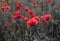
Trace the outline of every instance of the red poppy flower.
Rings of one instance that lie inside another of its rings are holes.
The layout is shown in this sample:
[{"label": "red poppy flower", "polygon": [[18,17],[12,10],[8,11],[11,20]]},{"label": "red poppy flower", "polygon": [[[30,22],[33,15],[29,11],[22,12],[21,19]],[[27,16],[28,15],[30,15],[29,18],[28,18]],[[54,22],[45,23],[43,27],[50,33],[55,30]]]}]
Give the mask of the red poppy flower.
[{"label": "red poppy flower", "polygon": [[8,5],[6,5],[6,9],[10,10],[12,8]]},{"label": "red poppy flower", "polygon": [[35,8],[37,6],[37,2],[32,2],[32,4]]},{"label": "red poppy flower", "polygon": [[52,0],[48,0],[48,2],[52,2]]},{"label": "red poppy flower", "polygon": [[52,15],[48,14],[46,14],[45,16],[44,14],[44,19],[48,21],[52,18]]},{"label": "red poppy flower", "polygon": [[17,15],[13,17],[13,20],[15,20],[19,18],[19,19],[23,19],[25,22],[29,19],[21,15]]},{"label": "red poppy flower", "polygon": [[16,6],[16,9],[19,10],[22,6],[21,2],[20,4],[19,2]]},{"label": "red poppy flower", "polygon": [[24,10],[24,12],[28,12],[29,11],[29,7],[25,7]]},{"label": "red poppy flower", "polygon": [[27,22],[27,26],[33,26],[37,25],[40,20],[40,18],[36,17],[32,17],[34,18],[30,18]]},{"label": "red poppy flower", "polygon": [[3,11],[5,11],[5,6],[2,6],[0,9]]},{"label": "red poppy flower", "polygon": [[33,10],[29,10],[29,14],[30,16],[34,16],[35,14]]},{"label": "red poppy flower", "polygon": [[38,22],[41,20],[39,17],[35,16],[31,18],[35,18]]},{"label": "red poppy flower", "polygon": [[19,18],[25,20],[23,21],[27,21],[27,18],[21,15],[22,14],[18,11],[17,10],[14,14],[16,15],[13,17],[13,20],[15,20]]},{"label": "red poppy flower", "polygon": [[20,18],[21,13],[18,11],[16,11],[14,12],[15,16],[14,15],[13,20],[18,19],[16,18]]},{"label": "red poppy flower", "polygon": [[27,26],[35,26],[38,22],[36,19],[32,18],[33,19],[29,19],[27,22]]}]

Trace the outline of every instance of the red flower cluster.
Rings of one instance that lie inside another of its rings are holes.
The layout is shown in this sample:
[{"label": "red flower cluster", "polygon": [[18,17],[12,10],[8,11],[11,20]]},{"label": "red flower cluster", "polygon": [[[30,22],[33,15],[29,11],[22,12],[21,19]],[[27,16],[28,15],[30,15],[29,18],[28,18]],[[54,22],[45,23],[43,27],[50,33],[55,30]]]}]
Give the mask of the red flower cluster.
[{"label": "red flower cluster", "polygon": [[[15,16],[13,16],[13,20],[15,20],[19,18],[19,19],[23,19],[26,23],[27,21],[27,26],[33,26],[37,25],[40,21],[41,20],[37,15],[36,17],[35,12],[28,7],[24,7],[24,12],[28,12],[29,16],[30,14],[30,19],[28,21],[28,18],[27,18],[22,15],[21,14],[19,10],[22,6],[21,2],[20,4],[19,2],[16,6],[16,11],[14,12]],[[49,14],[47,14],[43,16],[42,23],[45,24],[46,22],[47,21],[48,21],[53,17]],[[8,10],[6,9],[10,9],[12,8],[8,5],[4,5],[6,6],[2,6],[0,9],[3,11]],[[37,5],[37,2],[34,2],[32,3],[34,7],[35,6]],[[48,0],[48,2],[51,2],[51,0]]]},{"label": "red flower cluster", "polygon": [[19,18],[25,20],[23,21],[27,21],[27,18],[21,15],[22,14],[18,11],[17,10],[14,14],[16,15],[13,17],[13,21],[14,20]]},{"label": "red flower cluster", "polygon": [[8,5],[4,6],[3,5],[0,9],[0,10],[5,11],[6,10],[10,10],[12,8]]},{"label": "red flower cluster", "polygon": [[36,16],[33,10],[31,10],[28,12],[31,17],[27,22],[27,26],[33,26],[37,25],[40,21],[40,18]]}]

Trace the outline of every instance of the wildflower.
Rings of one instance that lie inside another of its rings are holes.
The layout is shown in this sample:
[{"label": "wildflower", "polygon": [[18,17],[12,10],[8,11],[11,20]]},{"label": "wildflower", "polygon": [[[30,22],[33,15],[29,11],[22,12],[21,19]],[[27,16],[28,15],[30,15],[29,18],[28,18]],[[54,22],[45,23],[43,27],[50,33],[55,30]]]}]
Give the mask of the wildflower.
[{"label": "wildflower", "polygon": [[24,12],[28,12],[29,11],[29,7],[25,7],[24,10]]},{"label": "wildflower", "polygon": [[10,10],[12,8],[8,5],[6,5],[6,9]]},{"label": "wildflower", "polygon": [[32,18],[33,19],[29,19],[27,22],[27,26],[35,26],[38,22],[36,19]]},{"label": "wildflower", "polygon": [[48,0],[48,2],[52,2],[52,0]]},{"label": "wildflower", "polygon": [[20,4],[19,2],[16,6],[16,9],[19,10],[22,6],[21,2]]},{"label": "wildflower", "polygon": [[24,19],[22,20],[27,21],[27,18],[21,15],[22,14],[18,11],[17,10],[14,14],[16,15],[13,17],[13,20],[18,19],[19,18],[20,19]]},{"label": "wildflower", "polygon": [[5,6],[2,6],[0,9],[3,11],[5,11]]},{"label": "wildflower", "polygon": [[39,22],[41,19],[39,17],[35,16],[32,18],[34,18]]},{"label": "wildflower", "polygon": [[27,25],[28,27],[37,25],[39,22],[40,20],[41,19],[36,16],[31,18],[27,21]]},{"label": "wildflower", "polygon": [[32,4],[35,8],[37,6],[37,2],[32,2]]},{"label": "wildflower", "polygon": [[34,16],[35,14],[33,10],[29,10],[29,12],[28,12],[30,16]]},{"label": "wildflower", "polygon": [[44,19],[48,21],[52,18],[52,15],[48,14],[46,14],[45,16],[44,14]]}]

